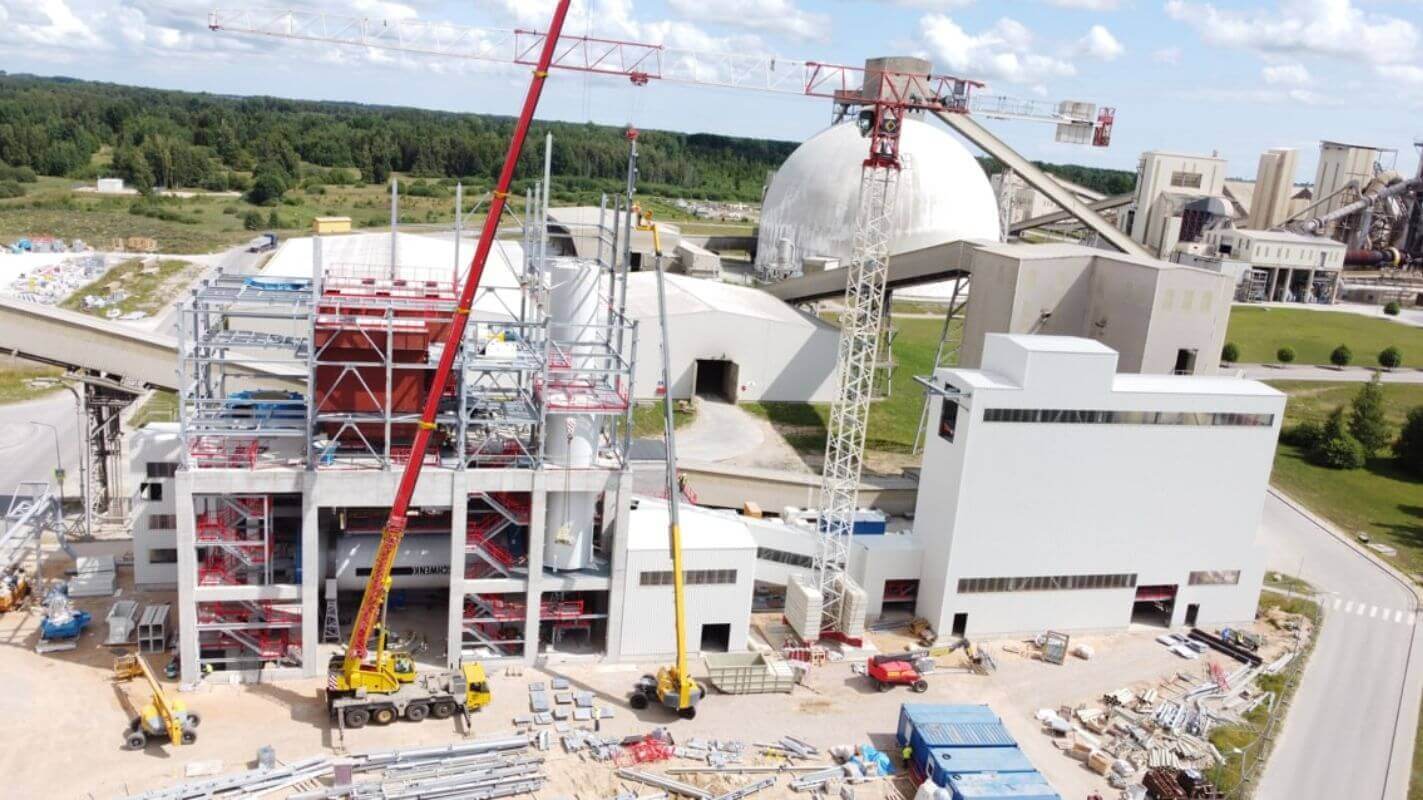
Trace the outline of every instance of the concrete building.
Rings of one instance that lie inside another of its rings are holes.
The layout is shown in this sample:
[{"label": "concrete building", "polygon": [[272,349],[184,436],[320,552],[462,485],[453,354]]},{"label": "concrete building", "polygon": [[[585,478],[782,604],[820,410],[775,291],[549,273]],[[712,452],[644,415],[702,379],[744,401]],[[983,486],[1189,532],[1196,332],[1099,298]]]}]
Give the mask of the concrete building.
[{"label": "concrete building", "polygon": [[178,423],[150,423],[129,435],[126,447],[129,458],[130,479],[125,484],[138,487],[136,502],[132,511],[132,527],[135,583],[152,587],[176,587],[178,583],[178,568],[176,495],[175,477],[181,461],[181,441]]},{"label": "concrete building", "polygon": [[1292,213],[1291,203],[1294,193],[1294,176],[1296,171],[1297,151],[1289,148],[1270,149],[1261,155],[1249,206],[1248,229],[1267,230],[1281,225]]},{"label": "concrete building", "polygon": [[[839,331],[832,324],[790,306],[757,289],[675,275],[665,275],[666,286],[673,398],[684,399],[696,394],[717,395],[729,401],[796,401],[829,402],[835,394],[835,370]],[[659,330],[655,274],[632,274],[628,280],[627,313],[639,323],[641,356],[638,360],[634,383],[637,398],[650,399],[662,396]]]},{"label": "concrete building", "polygon": [[1384,151],[1376,147],[1351,144],[1326,140],[1320,142],[1320,151],[1314,185],[1314,197],[1321,202],[1311,212],[1311,216],[1322,216],[1356,199],[1358,194],[1375,176],[1379,160]]},{"label": "concrete building", "polygon": [[[820,132],[796,149],[773,177],[764,199],[756,253],[757,274],[799,275],[803,261],[812,258],[830,259],[841,264],[849,263],[863,162],[867,154],[867,144],[854,123],[843,123]],[[998,241],[1000,233],[996,199],[985,173],[969,151],[948,132],[927,122],[908,119],[900,142],[906,165],[900,185],[891,239],[895,253],[966,239]]]},{"label": "concrete building", "polygon": [[1346,246],[1332,239],[1271,230],[1221,229],[1206,232],[1201,241],[1179,251],[1176,258],[1181,263],[1218,271],[1232,277],[1236,285],[1235,298],[1242,301],[1296,302],[1329,304],[1336,301],[1339,293]]},{"label": "concrete building", "polygon": [[1069,335],[1097,340],[1119,352],[1119,367],[1123,372],[1216,374],[1226,331],[1234,282],[1218,273],[1154,259],[1144,259],[1076,245],[1005,244],[976,247],[971,263],[972,299],[968,306],[958,364],[974,369],[982,365],[987,338],[996,333]]},{"label": "concrete building", "polygon": [[1285,395],[1261,383],[1234,378],[1117,374],[1118,354],[1102,343],[1074,337],[995,335],[988,337],[981,369],[941,369],[935,373],[931,417],[938,424],[926,447],[914,530],[925,550],[916,610],[943,633],[974,635],[1059,629],[1115,629],[1137,619],[1164,624],[1215,624],[1253,619],[1263,575],[1263,554],[1254,541],[1285,403]]},{"label": "concrete building", "polygon": [[1148,151],[1140,158],[1134,200],[1119,217],[1119,226],[1135,240],[1160,256],[1168,256],[1178,242],[1195,240],[1214,218],[1231,217],[1230,206],[1224,195],[1226,160],[1217,157]]}]

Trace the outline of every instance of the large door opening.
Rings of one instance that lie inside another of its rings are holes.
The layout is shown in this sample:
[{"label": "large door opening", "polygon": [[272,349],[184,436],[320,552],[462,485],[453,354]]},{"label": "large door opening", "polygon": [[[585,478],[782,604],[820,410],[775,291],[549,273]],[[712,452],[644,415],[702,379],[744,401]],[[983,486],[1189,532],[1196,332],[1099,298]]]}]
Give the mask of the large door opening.
[{"label": "large door opening", "polygon": [[1174,604],[1177,591],[1177,585],[1137,586],[1132,611],[1132,623],[1160,627],[1170,627],[1174,609]]},{"label": "large door opening", "polygon": [[730,644],[730,623],[721,623],[719,624],[705,624],[701,626],[700,645],[700,652],[727,652]]},{"label": "large door opening", "polygon": [[699,396],[717,398],[732,403],[737,403],[739,372],[739,366],[733,361],[717,359],[697,359],[696,363],[694,393]]},{"label": "large door opening", "polygon": [[967,626],[968,613],[957,613],[953,615],[951,630],[951,635],[961,637],[965,635]]},{"label": "large door opening", "polygon": [[1194,627],[1197,623],[1199,611],[1199,604],[1192,603],[1187,605],[1184,623],[1188,626]]}]

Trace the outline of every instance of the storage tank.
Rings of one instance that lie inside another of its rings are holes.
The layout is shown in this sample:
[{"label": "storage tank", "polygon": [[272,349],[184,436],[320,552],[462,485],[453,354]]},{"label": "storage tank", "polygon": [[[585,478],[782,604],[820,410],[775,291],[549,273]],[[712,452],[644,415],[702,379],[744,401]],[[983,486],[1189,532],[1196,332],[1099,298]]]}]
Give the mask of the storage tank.
[{"label": "storage tank", "polygon": [[[447,537],[430,535],[410,535],[403,540],[397,552],[392,571],[392,587],[396,589],[441,589],[449,587],[450,561],[450,545]],[[339,590],[359,591],[364,589],[381,537],[373,535],[342,534],[335,537],[330,575],[336,579]]]},{"label": "storage tank", "polygon": [[[557,258],[549,262],[549,335],[555,349],[598,341],[604,330],[603,305],[599,265],[590,259]],[[558,475],[553,475],[547,505],[544,558],[544,567],[558,571],[580,570],[592,566],[595,510],[597,493],[558,491]],[[545,435],[545,456],[550,466],[575,469],[594,466],[601,426],[599,416],[586,413],[555,412],[548,414]],[[598,368],[597,358],[575,347],[568,351],[569,367]],[[583,377],[565,372],[550,373],[549,396],[559,391],[559,384]]]}]

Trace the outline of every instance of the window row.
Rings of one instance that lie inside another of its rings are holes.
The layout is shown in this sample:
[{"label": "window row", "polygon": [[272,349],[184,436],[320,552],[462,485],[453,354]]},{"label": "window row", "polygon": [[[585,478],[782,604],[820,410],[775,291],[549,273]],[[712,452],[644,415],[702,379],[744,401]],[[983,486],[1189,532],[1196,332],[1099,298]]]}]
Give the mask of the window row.
[{"label": "window row", "polygon": [[1193,571],[1189,573],[1189,585],[1238,585],[1241,574],[1239,570],[1217,570],[1213,571]]},{"label": "window row", "polygon": [[150,531],[176,531],[176,514],[156,514],[149,514],[147,518],[147,526]]},{"label": "window row", "polygon": [[814,560],[812,556],[799,554],[770,548],[757,548],[757,560],[786,564],[792,566],[808,568],[813,566]]},{"label": "window row", "polygon": [[1137,580],[1137,574],[1094,574],[1088,575],[1035,576],[986,578],[963,578],[958,581],[958,592],[962,594],[979,593],[1105,589],[1134,588]]},{"label": "window row", "polygon": [[170,478],[174,476],[178,468],[179,464],[175,462],[146,462],[146,478]]},{"label": "window row", "polygon": [[1129,411],[1079,409],[1037,409],[989,408],[984,411],[983,420],[988,422],[1111,424],[1193,426],[1268,427],[1274,424],[1274,414],[1211,412]]},{"label": "window row", "polygon": [[[717,569],[715,570],[692,570],[684,571],[685,585],[734,585],[737,581],[737,569]],[[647,586],[673,585],[673,571],[645,571],[640,573],[640,585]]]}]

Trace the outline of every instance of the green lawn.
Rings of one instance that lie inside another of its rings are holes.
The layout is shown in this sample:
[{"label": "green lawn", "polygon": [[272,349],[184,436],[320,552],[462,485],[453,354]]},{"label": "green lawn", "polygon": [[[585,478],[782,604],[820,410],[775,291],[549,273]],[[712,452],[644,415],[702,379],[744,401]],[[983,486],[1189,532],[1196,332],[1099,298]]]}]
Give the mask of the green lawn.
[{"label": "green lawn", "polygon": [[[649,438],[662,439],[665,427],[665,414],[663,402],[639,402],[634,406],[633,421],[633,437],[638,438]],[[674,425],[678,430],[696,419],[692,405],[684,401],[677,401],[674,405]]]},{"label": "green lawn", "polygon": [[[893,344],[895,363],[890,396],[875,403],[871,409],[866,446],[869,450],[892,453],[910,453],[912,449],[920,418],[923,400],[923,389],[913,378],[931,371],[943,323],[941,319],[895,317],[893,324],[897,332]],[[805,453],[824,452],[829,404],[781,403],[746,403],[741,406],[750,413],[768,419],[797,451]]]},{"label": "green lawn", "polygon": [[[1423,572],[1423,479],[1397,469],[1388,452],[1369,460],[1367,467],[1357,470],[1333,470],[1309,464],[1297,447],[1281,444],[1276,453],[1272,482],[1304,505],[1352,534],[1366,530],[1374,541],[1395,546],[1399,554],[1390,560],[1407,573]],[[1271,384],[1289,394],[1285,426],[1305,420],[1322,421],[1335,406],[1346,405],[1358,390],[1358,384],[1278,381]],[[1423,405],[1423,384],[1383,384],[1386,417],[1395,427],[1401,424],[1408,409]]]},{"label": "green lawn", "polygon": [[177,421],[177,397],[176,392],[159,390],[153,393],[145,403],[136,410],[129,424],[131,428],[137,429],[151,422],[172,422]]},{"label": "green lawn", "polygon": [[1235,343],[1240,349],[1240,361],[1246,363],[1275,363],[1277,350],[1286,345],[1294,348],[1298,364],[1330,364],[1329,356],[1338,345],[1346,344],[1353,353],[1355,366],[1377,366],[1376,355],[1388,346],[1398,346],[1403,353],[1405,365],[1423,365],[1423,328],[1342,312],[1238,306],[1232,309],[1226,341]]},{"label": "green lawn", "polygon": [[63,372],[58,368],[9,359],[0,368],[0,404],[16,403],[34,399],[55,391],[60,387],[32,387],[28,382],[41,377],[57,377]]},{"label": "green lawn", "polygon": [[[61,303],[60,307],[100,317],[106,317],[108,310],[116,308],[122,313],[141,311],[151,316],[158,313],[176,298],[201,270],[185,260],[163,259],[147,266],[143,259],[130,259],[111,269],[96,280],[77,290]],[[85,308],[84,300],[85,295],[109,296],[115,283],[128,295],[121,302],[101,308]]]}]

